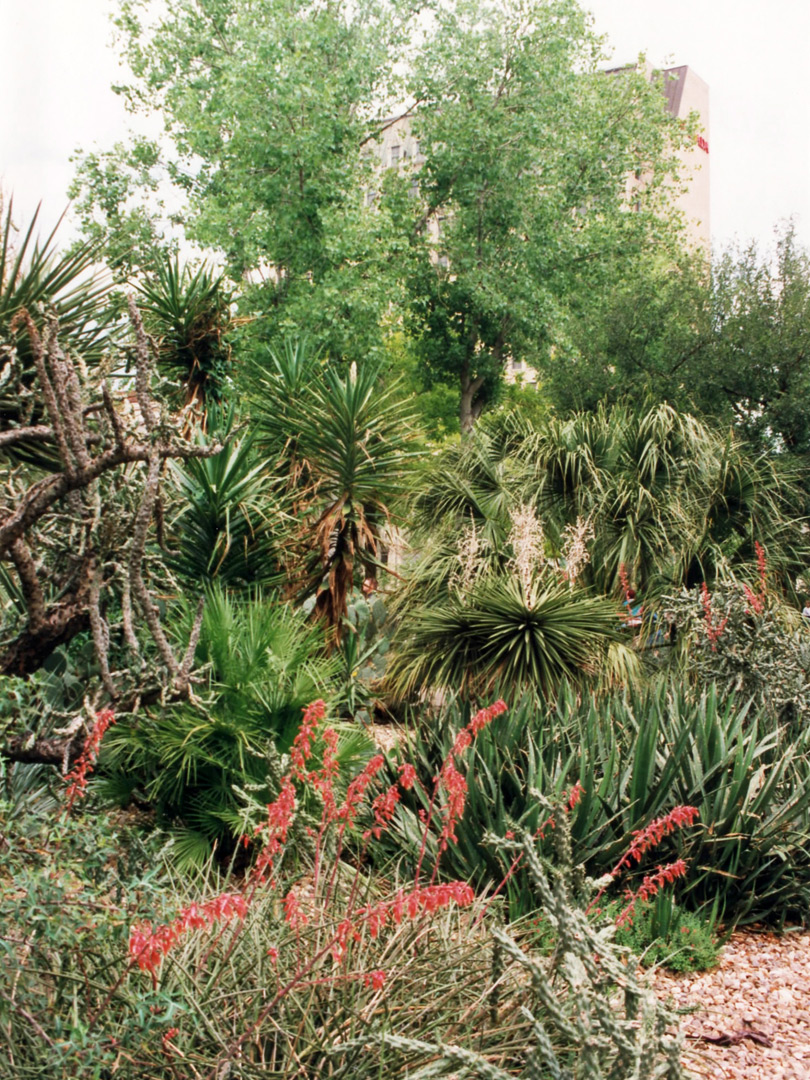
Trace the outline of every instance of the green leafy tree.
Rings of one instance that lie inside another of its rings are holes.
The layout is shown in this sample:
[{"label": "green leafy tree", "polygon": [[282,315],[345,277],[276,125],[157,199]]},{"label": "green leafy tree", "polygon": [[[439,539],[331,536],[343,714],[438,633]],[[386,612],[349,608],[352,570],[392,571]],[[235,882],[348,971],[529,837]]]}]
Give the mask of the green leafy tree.
[{"label": "green leafy tree", "polygon": [[560,409],[594,408],[600,400],[638,399],[667,400],[673,407],[732,425],[762,451],[805,455],[810,451],[810,416],[806,406],[810,389],[810,254],[799,245],[792,223],[778,232],[774,250],[763,252],[753,243],[742,249],[732,247],[714,258],[710,268],[700,255],[684,254],[674,257],[655,252],[629,266],[616,265],[613,281],[598,291],[575,291],[568,297],[556,350],[543,366],[546,392]]},{"label": "green leafy tree", "polygon": [[[367,196],[377,165],[371,146],[401,93],[394,66],[407,55],[417,12],[398,0],[366,0],[354,7],[274,1],[257,6],[247,0],[183,0],[166,11],[162,5],[123,0],[118,21],[133,79],[124,91],[133,107],[161,113],[169,140],[160,153],[161,164],[185,198],[182,219],[186,236],[223,253],[230,276],[251,286],[247,306],[266,315],[260,330],[267,338],[301,328],[335,352],[358,358],[380,345],[379,324],[391,301],[394,220],[402,203],[371,203]],[[131,156],[133,170],[145,156],[142,143],[134,143]]]},{"label": "green leafy tree", "polygon": [[[133,79],[123,90],[133,107],[161,113],[168,138],[160,153],[135,141],[119,190],[105,171],[99,197],[109,222],[129,204],[139,173],[148,187],[162,167],[184,196],[181,220],[187,237],[223,253],[230,276],[245,283],[244,309],[264,315],[252,329],[265,342],[302,329],[331,353],[358,360],[381,351],[383,321],[401,318],[418,341],[425,388],[450,383],[460,394],[460,426],[466,431],[496,390],[510,355],[535,360],[546,352],[559,298],[573,287],[591,288],[603,278],[606,254],[619,250],[629,260],[653,240],[661,244],[669,233],[661,216],[676,148],[690,131],[668,117],[660,90],[634,69],[609,77],[597,70],[602,56],[588,18],[573,0],[535,0],[498,7],[474,0],[439,6],[426,18],[401,0],[365,0],[351,7],[275,1],[257,6],[246,0],[184,0],[168,9],[146,0],[122,0],[118,22]],[[380,134],[409,113],[418,139],[420,168],[382,169],[379,157]],[[108,166],[87,158],[79,184],[85,218],[94,221],[93,179]],[[644,178],[631,191],[627,178],[636,173]],[[625,213],[631,197],[638,213]]]},{"label": "green leafy tree", "polygon": [[[715,340],[710,269],[702,252],[663,253],[654,250],[629,264],[616,261],[614,272],[599,290],[577,289],[568,295],[558,320],[554,351],[542,365],[545,392],[560,412],[596,408],[600,402],[663,400],[684,411],[695,411],[700,371],[710,369]],[[702,399],[702,410],[717,415],[717,408],[728,420],[727,403],[722,397],[713,404]]]},{"label": "green leafy tree", "polygon": [[753,243],[742,251],[728,250],[713,268],[713,302],[716,339],[710,363],[693,374],[699,378],[700,402],[709,410],[718,398],[725,403],[740,430],[764,447],[804,454],[810,452],[810,413],[807,407],[810,391],[810,254],[798,244],[793,224],[788,224],[777,236],[775,252],[762,254]]},{"label": "green leafy tree", "polygon": [[125,280],[136,274],[153,269],[161,254],[176,254],[177,231],[168,215],[165,199],[168,181],[159,146],[155,141],[138,134],[127,143],[117,142],[110,150],[80,151],[71,159],[77,163],[76,173],[67,193],[73,201],[71,209],[78,218],[85,238],[104,249],[106,261],[117,280]]},{"label": "green leafy tree", "polygon": [[[417,337],[426,370],[435,381],[452,380],[460,390],[460,425],[466,433],[496,390],[508,359],[515,356],[535,364],[548,355],[559,305],[569,291],[599,287],[618,261],[636,259],[646,244],[672,242],[666,218],[666,175],[675,172],[674,151],[689,133],[667,114],[660,88],[634,69],[608,76],[596,68],[602,56],[587,15],[571,0],[541,0],[495,8],[482,3],[460,3],[437,10],[435,39],[418,57],[411,82],[413,98],[419,102],[413,123],[425,161],[420,179],[427,230],[411,278],[411,330]],[[645,178],[629,186],[633,173]]]}]

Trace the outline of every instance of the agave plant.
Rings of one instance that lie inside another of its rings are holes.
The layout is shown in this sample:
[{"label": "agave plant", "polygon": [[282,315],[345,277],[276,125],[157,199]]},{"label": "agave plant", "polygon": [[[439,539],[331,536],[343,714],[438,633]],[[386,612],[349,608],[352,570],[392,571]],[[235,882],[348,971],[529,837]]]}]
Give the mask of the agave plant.
[{"label": "agave plant", "polygon": [[[465,812],[456,829],[457,841],[443,856],[444,874],[490,884],[500,882],[505,866],[483,838],[525,828],[533,835],[545,820],[537,795],[553,800],[579,783],[583,792],[571,820],[574,861],[595,878],[609,873],[625,852],[634,834],[679,805],[692,805],[699,811],[699,825],[667,841],[659,858],[684,857],[690,870],[680,888],[680,905],[712,912],[725,923],[805,921],[810,917],[810,858],[806,841],[810,827],[810,775],[806,733],[788,741],[768,713],[732,696],[721,698],[713,687],[695,698],[679,681],[660,680],[653,685],[594,696],[563,684],[553,703],[528,691],[478,737],[468,765]],[[408,751],[422,783],[415,786],[397,818],[396,837],[383,837],[380,859],[397,855],[413,865],[419,858],[422,830],[419,813],[429,813],[433,780],[470,708],[451,697],[440,711],[422,705],[413,722],[418,732]],[[511,878],[509,894],[513,915],[532,909],[531,892],[519,872]],[[553,858],[555,839],[552,829],[545,828],[544,854]]]}]

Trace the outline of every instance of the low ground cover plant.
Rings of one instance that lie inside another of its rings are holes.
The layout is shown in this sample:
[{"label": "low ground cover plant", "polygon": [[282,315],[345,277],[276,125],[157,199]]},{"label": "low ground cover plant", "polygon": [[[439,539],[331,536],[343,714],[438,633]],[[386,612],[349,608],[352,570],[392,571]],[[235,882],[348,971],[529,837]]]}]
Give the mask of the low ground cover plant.
[{"label": "low ground cover plant", "polygon": [[719,929],[709,919],[676,905],[669,891],[660,893],[655,898],[636,905],[634,918],[617,929],[616,942],[625,946],[646,966],[661,966],[676,972],[688,972],[706,970],[715,967],[719,961],[721,950]]}]

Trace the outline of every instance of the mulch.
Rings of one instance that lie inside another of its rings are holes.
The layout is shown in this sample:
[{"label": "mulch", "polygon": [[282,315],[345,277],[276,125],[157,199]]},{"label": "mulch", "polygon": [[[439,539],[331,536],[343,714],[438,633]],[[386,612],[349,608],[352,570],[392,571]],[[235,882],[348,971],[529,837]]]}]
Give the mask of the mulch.
[{"label": "mulch", "polygon": [[779,934],[748,930],[734,933],[724,948],[720,964],[710,971],[674,975],[659,969],[652,978],[657,995],[678,1009],[697,1007],[697,1011],[681,1017],[687,1043],[685,1064],[692,1076],[724,1080],[810,1080],[810,932]]}]

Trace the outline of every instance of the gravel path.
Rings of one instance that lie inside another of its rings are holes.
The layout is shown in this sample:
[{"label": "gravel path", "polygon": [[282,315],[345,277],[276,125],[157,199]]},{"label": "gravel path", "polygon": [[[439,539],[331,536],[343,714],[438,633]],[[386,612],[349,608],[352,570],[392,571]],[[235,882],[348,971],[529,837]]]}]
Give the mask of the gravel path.
[{"label": "gravel path", "polygon": [[[735,933],[724,948],[720,965],[712,971],[679,975],[658,971],[653,979],[660,998],[670,998],[676,1007],[700,1006],[698,1012],[682,1018],[687,1040],[687,1067],[694,1076],[724,1080],[810,1080],[810,933],[791,933],[781,936],[770,933],[744,931]],[[707,1039],[731,1039],[731,1045],[720,1045]]]}]

